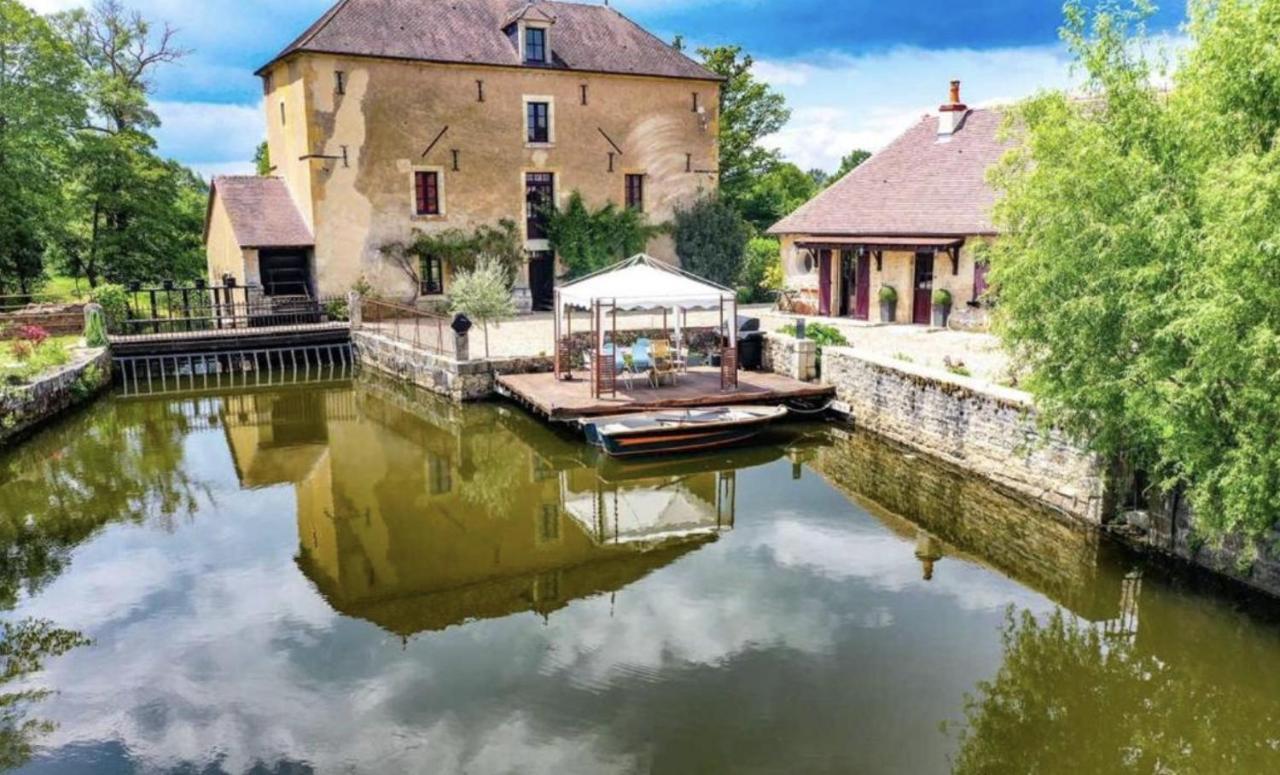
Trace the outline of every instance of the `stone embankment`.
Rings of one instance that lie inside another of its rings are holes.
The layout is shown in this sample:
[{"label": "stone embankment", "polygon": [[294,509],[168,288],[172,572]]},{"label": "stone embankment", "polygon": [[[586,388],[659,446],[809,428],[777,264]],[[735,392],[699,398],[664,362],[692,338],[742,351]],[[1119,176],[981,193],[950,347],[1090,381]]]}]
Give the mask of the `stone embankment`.
[{"label": "stone embankment", "polygon": [[1045,432],[1039,427],[1034,406],[1026,393],[880,356],[834,347],[823,350],[823,379],[836,387],[839,410],[851,416],[858,426],[951,463],[1069,515],[1096,525],[1101,524],[1105,474],[1099,460],[1055,431]]},{"label": "stone embankment", "polygon": [[12,386],[0,386],[0,444],[7,444],[61,413],[93,397],[111,382],[111,358],[107,348],[86,348],[75,351],[71,362],[55,371],[45,375],[28,385]]}]

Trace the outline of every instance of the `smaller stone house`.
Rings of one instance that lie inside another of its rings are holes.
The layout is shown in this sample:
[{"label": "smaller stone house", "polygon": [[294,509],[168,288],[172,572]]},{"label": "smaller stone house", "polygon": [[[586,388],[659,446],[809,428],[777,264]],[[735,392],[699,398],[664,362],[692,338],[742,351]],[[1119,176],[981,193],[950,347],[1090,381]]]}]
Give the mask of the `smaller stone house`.
[{"label": "smaller stone house", "polygon": [[980,247],[998,236],[990,215],[997,195],[986,179],[987,171],[1008,148],[997,136],[1004,114],[996,109],[971,109],[961,102],[959,81],[951,84],[950,100],[934,115],[928,115],[875,155],[769,230],[780,238],[786,287],[798,291],[802,311],[811,314],[880,322],[880,290],[888,285],[897,292],[894,320],[899,323],[930,324],[933,291],[942,287],[952,293],[952,322],[970,327],[985,327],[986,315],[981,299],[986,290],[986,270]]},{"label": "smaller stone house", "polygon": [[237,176],[218,176],[212,181],[206,217],[205,240],[210,281],[220,285],[230,277],[240,284],[261,286],[267,295],[314,295],[316,291],[310,266],[310,254],[314,240],[310,229],[299,213],[283,180],[275,177]]}]

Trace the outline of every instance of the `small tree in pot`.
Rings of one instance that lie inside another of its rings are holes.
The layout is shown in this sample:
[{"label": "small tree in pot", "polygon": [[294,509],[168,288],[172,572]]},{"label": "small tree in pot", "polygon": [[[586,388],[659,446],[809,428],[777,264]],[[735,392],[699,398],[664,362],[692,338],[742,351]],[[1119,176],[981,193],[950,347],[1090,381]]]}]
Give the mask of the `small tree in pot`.
[{"label": "small tree in pot", "polygon": [[953,301],[951,293],[945,289],[936,289],[933,293],[932,298],[933,306],[932,311],[933,323],[934,327],[945,328],[947,325]]},{"label": "small tree in pot", "polygon": [[898,299],[898,295],[895,288],[888,285],[883,285],[879,292],[880,312],[881,322],[886,323],[891,323],[896,321],[896,307]]}]

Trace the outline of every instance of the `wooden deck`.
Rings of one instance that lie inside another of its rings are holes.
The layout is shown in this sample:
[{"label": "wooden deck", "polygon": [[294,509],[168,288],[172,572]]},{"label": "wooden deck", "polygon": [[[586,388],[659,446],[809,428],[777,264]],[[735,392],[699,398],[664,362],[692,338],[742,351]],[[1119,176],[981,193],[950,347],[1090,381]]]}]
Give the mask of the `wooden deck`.
[{"label": "wooden deck", "polygon": [[576,371],[574,382],[559,381],[550,373],[506,375],[498,377],[499,391],[548,419],[568,422],[577,418],[629,413],[676,407],[716,406],[734,404],[780,403],[792,399],[821,399],[834,397],[834,387],[802,382],[773,373],[739,372],[739,387],[735,390],[721,391],[719,368],[692,368],[680,377],[679,384],[653,388],[642,378],[635,379],[631,390],[619,379],[617,397],[591,398],[587,373]]}]

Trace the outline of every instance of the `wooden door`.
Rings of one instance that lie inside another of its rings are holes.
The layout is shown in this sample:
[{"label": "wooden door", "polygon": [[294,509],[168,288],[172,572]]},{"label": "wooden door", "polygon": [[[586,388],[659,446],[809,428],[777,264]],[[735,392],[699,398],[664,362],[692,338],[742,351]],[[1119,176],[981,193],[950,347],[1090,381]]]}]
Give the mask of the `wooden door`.
[{"label": "wooden door", "polygon": [[549,251],[534,251],[529,254],[530,261],[528,265],[529,279],[532,307],[533,311],[547,311],[552,309],[554,305],[554,293],[555,265],[554,254]]},{"label": "wooden door", "polygon": [[855,274],[854,255],[852,251],[840,251],[840,280],[839,307],[838,316],[847,317],[853,315],[854,303]]},{"label": "wooden door", "polygon": [[819,287],[818,314],[822,316],[829,316],[831,312],[832,266],[832,250],[819,250],[818,254],[819,268]]},{"label": "wooden door", "polygon": [[916,324],[929,325],[931,321],[931,315],[934,269],[934,253],[917,253],[915,257],[913,307],[912,322]]},{"label": "wooden door", "polygon": [[854,283],[853,318],[860,320],[869,320],[870,304],[870,254],[863,253],[857,256]]}]

